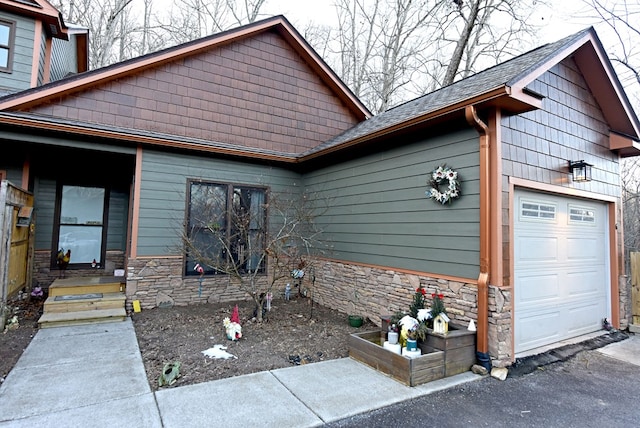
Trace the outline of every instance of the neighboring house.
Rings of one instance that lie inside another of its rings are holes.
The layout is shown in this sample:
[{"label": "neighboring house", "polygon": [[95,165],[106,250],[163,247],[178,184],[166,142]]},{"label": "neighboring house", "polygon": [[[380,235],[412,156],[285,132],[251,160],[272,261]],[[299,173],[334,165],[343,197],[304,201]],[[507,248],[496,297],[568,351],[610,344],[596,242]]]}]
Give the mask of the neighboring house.
[{"label": "neighboring house", "polygon": [[[34,277],[45,287],[56,276],[55,253],[60,247],[74,249],[67,275],[112,274],[115,268],[126,268],[127,301],[139,300],[145,309],[169,300],[179,304],[233,300],[245,297],[219,275],[206,275],[201,295],[193,261],[181,250],[180,235],[191,217],[197,196],[204,191],[238,201],[247,211],[263,201],[268,192],[301,194],[332,202],[318,220],[334,250],[316,265],[314,295],[317,302],[345,312],[357,287],[357,310],[378,323],[381,315],[407,308],[417,286],[442,294],[452,321],[478,323],[478,351],[490,353],[496,365],[505,365],[534,348],[601,329],[602,318],[609,317],[615,326],[625,328],[629,321],[628,293],[623,270],[620,159],[639,154],[640,125],[593,28],[538,49],[373,117],[284,17],[275,17],[189,43],[0,98],[0,143],[9,148],[0,165],[8,178],[34,193],[36,232]],[[461,197],[443,205],[427,198],[432,170],[445,163],[459,174]],[[592,181],[575,182],[569,177],[569,160],[592,163]],[[94,257],[101,269],[90,267]]]},{"label": "neighboring house", "polygon": [[0,96],[39,86],[66,77],[70,74],[80,73],[88,70],[88,30],[77,26],[66,26],[60,13],[45,0],[0,0]]}]

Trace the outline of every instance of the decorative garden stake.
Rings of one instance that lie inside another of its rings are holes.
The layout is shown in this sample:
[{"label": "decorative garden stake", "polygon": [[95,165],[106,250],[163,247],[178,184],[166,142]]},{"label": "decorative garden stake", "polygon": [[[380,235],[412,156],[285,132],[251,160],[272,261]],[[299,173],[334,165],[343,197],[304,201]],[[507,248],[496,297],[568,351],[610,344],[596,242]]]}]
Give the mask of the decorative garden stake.
[{"label": "decorative garden stake", "polygon": [[272,294],[273,293],[270,292],[266,293],[266,307],[267,311],[269,311],[271,310]]},{"label": "decorative garden stake", "polygon": [[197,264],[194,266],[194,270],[198,272],[200,275],[198,280],[199,282],[199,297],[201,297],[202,289],[202,285],[203,281],[204,271],[203,267],[199,264]]}]

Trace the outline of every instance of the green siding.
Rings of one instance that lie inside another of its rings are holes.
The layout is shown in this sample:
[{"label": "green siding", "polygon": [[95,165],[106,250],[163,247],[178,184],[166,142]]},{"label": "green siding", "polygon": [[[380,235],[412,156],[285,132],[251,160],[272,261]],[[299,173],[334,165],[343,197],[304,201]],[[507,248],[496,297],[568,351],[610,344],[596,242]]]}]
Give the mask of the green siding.
[{"label": "green siding", "polygon": [[[479,146],[477,133],[469,129],[448,135],[416,140],[393,148],[355,160],[324,168],[304,175],[305,188],[319,205],[328,203],[329,207],[319,220],[325,231],[324,238],[331,247],[330,257],[343,260],[475,279],[479,272]],[[462,197],[449,205],[439,205],[425,195],[432,170],[445,162],[460,174]]]},{"label": "green siding", "polygon": [[126,240],[127,232],[126,228],[128,217],[128,209],[129,197],[127,192],[115,189],[112,189],[110,194],[107,237],[107,250],[120,250],[124,251],[126,248]]},{"label": "green siding", "polygon": [[[179,237],[182,229],[186,211],[187,179],[201,179],[216,182],[268,187],[274,194],[294,194],[299,193],[300,175],[283,169],[267,166],[199,156],[193,156],[145,150],[142,157],[142,182],[140,192],[140,204],[137,252],[139,256],[178,254],[182,254]],[[269,219],[272,224],[277,219]]]},{"label": "green siding", "polygon": [[47,250],[51,249],[55,207],[56,189],[56,181],[54,180],[40,178],[35,180],[34,187],[34,210],[36,215],[35,240],[35,248],[39,250]]}]

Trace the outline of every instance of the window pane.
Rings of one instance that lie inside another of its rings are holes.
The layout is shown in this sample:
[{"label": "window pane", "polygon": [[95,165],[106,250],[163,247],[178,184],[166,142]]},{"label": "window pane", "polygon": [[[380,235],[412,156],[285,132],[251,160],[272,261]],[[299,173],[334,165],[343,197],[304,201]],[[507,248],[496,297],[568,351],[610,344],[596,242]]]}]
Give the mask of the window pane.
[{"label": "window pane", "polygon": [[0,23],[0,45],[8,47],[9,45],[10,30],[10,26],[3,24]]},{"label": "window pane", "polygon": [[72,186],[63,186],[61,217],[60,222],[63,224],[72,224],[101,225],[103,220],[105,189],[99,188]]},{"label": "window pane", "polygon": [[64,249],[64,251],[71,250],[70,264],[83,263],[90,263],[94,260],[100,261],[102,236],[102,227],[90,226],[60,226],[59,245],[60,249]]},{"label": "window pane", "polygon": [[191,194],[189,219],[190,227],[209,228],[213,230],[226,228],[226,220],[225,215],[226,207],[227,191],[225,186],[199,183],[193,183],[191,186]]},{"label": "window pane", "polygon": [[0,48],[0,68],[7,68],[8,66],[8,53],[9,53],[8,49]]},{"label": "window pane", "polygon": [[201,264],[207,274],[216,273],[210,264],[223,263],[226,257],[221,239],[226,239],[226,224],[227,186],[205,183],[192,183],[190,187],[190,195],[188,219],[188,234],[190,241],[194,248],[187,256],[186,275],[198,275],[194,268],[196,264]]},{"label": "window pane", "polygon": [[[264,229],[266,222],[265,193],[263,189],[236,187],[207,183],[193,182],[190,187],[188,230],[189,241],[194,247],[187,256],[186,275],[198,275],[194,270],[196,263],[201,264],[207,273],[215,273],[213,266],[222,265],[230,259],[241,272],[264,270],[264,262],[262,258],[264,247]],[[231,254],[225,253],[225,242]],[[229,192],[231,196],[230,206],[227,201]]]},{"label": "window pane", "polygon": [[233,211],[231,214],[233,220],[230,239],[232,256],[237,264],[245,271],[260,269],[265,265],[261,261],[264,244],[264,233],[263,229],[265,212],[264,209],[264,190],[238,187],[234,189],[233,200]]}]

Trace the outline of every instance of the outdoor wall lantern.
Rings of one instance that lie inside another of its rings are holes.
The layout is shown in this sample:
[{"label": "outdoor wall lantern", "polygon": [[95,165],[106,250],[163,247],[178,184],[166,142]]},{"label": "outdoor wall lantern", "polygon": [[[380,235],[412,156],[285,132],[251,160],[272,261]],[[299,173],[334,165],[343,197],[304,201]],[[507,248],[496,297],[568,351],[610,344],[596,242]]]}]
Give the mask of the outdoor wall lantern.
[{"label": "outdoor wall lantern", "polygon": [[584,182],[591,181],[591,169],[592,165],[587,163],[583,159],[578,161],[568,161],[569,165],[569,169],[571,173],[574,182]]}]

